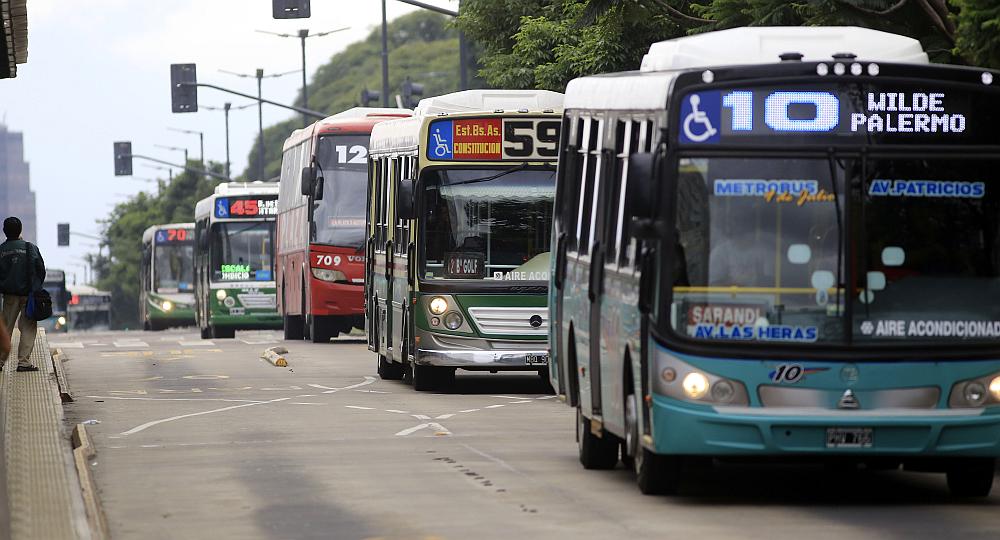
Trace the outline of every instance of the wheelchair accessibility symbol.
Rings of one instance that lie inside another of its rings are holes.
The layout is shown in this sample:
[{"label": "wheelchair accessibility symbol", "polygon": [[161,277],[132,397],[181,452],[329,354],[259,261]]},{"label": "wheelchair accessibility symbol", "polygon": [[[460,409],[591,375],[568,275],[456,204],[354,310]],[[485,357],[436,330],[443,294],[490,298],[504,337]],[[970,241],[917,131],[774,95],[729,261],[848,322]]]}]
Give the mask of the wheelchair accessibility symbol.
[{"label": "wheelchair accessibility symbol", "polygon": [[692,143],[713,143],[719,141],[719,132],[717,128],[720,124],[721,97],[719,92],[702,92],[687,96],[681,107],[681,142]]},{"label": "wheelchair accessibility symbol", "polygon": [[451,119],[433,122],[428,133],[427,144],[427,158],[434,160],[450,160],[454,159],[454,123]]}]

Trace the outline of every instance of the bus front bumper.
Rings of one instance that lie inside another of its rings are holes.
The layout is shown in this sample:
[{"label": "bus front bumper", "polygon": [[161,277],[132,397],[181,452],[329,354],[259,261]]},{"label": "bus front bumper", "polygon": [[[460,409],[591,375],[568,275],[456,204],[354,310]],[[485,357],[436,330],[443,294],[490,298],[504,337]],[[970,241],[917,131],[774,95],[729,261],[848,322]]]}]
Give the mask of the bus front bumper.
[{"label": "bus front bumper", "polygon": [[[874,456],[972,456],[993,457],[1000,456],[1000,414],[983,409],[871,410],[851,411],[825,410],[797,410],[782,412],[778,408],[768,409],[756,407],[715,407],[689,404],[653,393],[652,405],[653,451],[663,454],[727,456],[835,455]],[[871,429],[871,445],[863,447],[831,447],[827,446],[829,430],[865,429]]]}]

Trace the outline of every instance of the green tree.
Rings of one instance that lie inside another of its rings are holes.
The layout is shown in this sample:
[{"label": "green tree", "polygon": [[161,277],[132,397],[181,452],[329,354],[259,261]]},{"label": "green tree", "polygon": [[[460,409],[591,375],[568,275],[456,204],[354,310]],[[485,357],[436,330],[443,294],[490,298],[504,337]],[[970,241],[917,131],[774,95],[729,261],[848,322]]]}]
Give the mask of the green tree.
[{"label": "green tree", "polygon": [[953,4],[959,8],[959,13],[957,17],[956,42],[956,48],[964,58],[974,65],[1000,69],[1000,3],[995,0],[953,0]]},{"label": "green tree", "polygon": [[[205,179],[202,175],[185,172],[174,177],[170,183],[160,181],[158,195],[141,193],[115,206],[108,218],[100,222],[102,226],[102,246],[109,248],[104,256],[90,256],[89,261],[99,277],[95,286],[112,293],[112,325],[116,328],[134,328],[138,327],[140,275],[142,251],[142,234],[149,226],[161,224],[193,221],[195,203],[214,192],[217,181]],[[209,169],[221,174],[223,166],[214,162]]]},{"label": "green tree", "polygon": [[[391,21],[388,29],[391,100],[395,103],[394,99],[406,77],[425,85],[425,97],[457,91],[460,87],[458,36],[448,17],[427,11],[417,11]],[[351,44],[343,51],[333,56],[330,61],[318,68],[310,84],[310,109],[334,114],[358,105],[362,89],[381,90],[381,28],[375,28],[365,40]],[[285,140],[294,130],[302,127],[302,116],[297,115],[265,129],[265,178],[274,178],[280,174],[281,149]],[[245,178],[255,179],[258,149],[256,144],[250,152]],[[481,86],[482,81],[472,80],[473,87]],[[301,94],[295,103],[301,106]]]}]

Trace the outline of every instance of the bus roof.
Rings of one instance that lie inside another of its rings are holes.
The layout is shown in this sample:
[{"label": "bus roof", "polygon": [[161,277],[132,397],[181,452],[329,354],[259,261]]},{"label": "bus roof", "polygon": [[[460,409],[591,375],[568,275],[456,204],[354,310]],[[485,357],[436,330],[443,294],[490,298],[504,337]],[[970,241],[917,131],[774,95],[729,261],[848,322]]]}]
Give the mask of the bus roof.
[{"label": "bus roof", "polygon": [[143,243],[151,243],[154,235],[157,230],[166,229],[194,229],[194,223],[173,223],[169,224],[154,225],[147,228],[144,232],[142,236]]},{"label": "bus roof", "polygon": [[370,143],[370,152],[378,153],[411,150],[417,147],[421,129],[425,122],[443,116],[459,118],[489,115],[504,115],[509,116],[521,114],[561,113],[564,94],[543,90],[468,90],[424,99],[420,101],[412,117],[383,122],[373,127]]},{"label": "bus roof", "polygon": [[903,63],[929,63],[928,57],[918,40],[900,35],[860,27],[742,27],[682,37],[652,44],[642,61],[640,71],[644,72],[737,65],[771,63],[779,61],[783,53],[801,53],[804,61],[829,60],[834,54],[847,53],[856,55],[859,60],[873,60]]},{"label": "bus roof", "polygon": [[222,183],[216,186],[215,193],[201,200],[196,203],[195,214],[196,220],[211,214],[214,205],[214,201],[217,197],[224,196],[257,195],[273,195],[277,196],[279,189],[279,184],[276,182],[257,182],[236,182]]},{"label": "bus roof", "polygon": [[918,40],[885,32],[855,27],[745,27],[683,37],[653,44],[643,59],[641,69],[637,71],[581,77],[570,81],[567,87],[565,109],[626,110],[656,110],[666,108],[673,79],[680,73],[700,68],[778,63],[782,53],[801,53],[804,61],[832,60],[834,54],[847,53],[857,55],[858,59],[906,63],[928,63],[928,59]]},{"label": "bus roof", "polygon": [[65,271],[58,269],[46,269],[46,273],[44,281],[46,282],[60,280],[65,280]]},{"label": "bus roof", "polygon": [[410,109],[390,108],[354,107],[313,123],[307,127],[295,130],[286,140],[283,146],[283,151],[295,146],[312,137],[340,131],[357,131],[369,133],[375,124],[388,120],[410,117],[413,113]]}]

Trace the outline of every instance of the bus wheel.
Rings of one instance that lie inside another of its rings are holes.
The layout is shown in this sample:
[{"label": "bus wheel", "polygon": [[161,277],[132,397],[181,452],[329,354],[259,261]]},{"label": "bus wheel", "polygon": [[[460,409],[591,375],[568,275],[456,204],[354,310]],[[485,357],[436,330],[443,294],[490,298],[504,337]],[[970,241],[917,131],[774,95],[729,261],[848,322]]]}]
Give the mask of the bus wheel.
[{"label": "bus wheel", "polygon": [[303,324],[301,316],[296,316],[286,315],[283,319],[283,331],[285,340],[303,340]]},{"label": "bus wheel", "polygon": [[622,450],[623,461],[630,465],[635,473],[637,485],[642,493],[648,495],[673,494],[677,491],[680,475],[680,458],[673,456],[665,456],[654,453],[642,446],[639,429],[638,414],[638,400],[634,393],[628,396],[626,403],[626,420],[627,434]]},{"label": "bus wheel", "polygon": [[435,366],[421,365],[415,363],[411,363],[411,371],[412,383],[415,390],[420,391],[426,391],[434,389],[435,383]]},{"label": "bus wheel", "polygon": [[210,328],[206,327],[204,328],[200,328],[200,334],[202,339],[209,339],[212,337],[211,330]]},{"label": "bus wheel", "polygon": [[995,458],[965,458],[959,459],[950,464],[946,472],[948,486],[952,495],[958,497],[985,497],[990,494],[994,478],[996,463]]},{"label": "bus wheel", "polygon": [[550,379],[550,374],[548,366],[543,368],[539,369],[537,373],[539,377],[542,387],[542,393],[551,395],[556,393]]},{"label": "bus wheel", "polygon": [[603,437],[598,437],[591,432],[590,420],[583,416],[580,407],[577,407],[577,437],[580,461],[584,468],[589,470],[612,469],[617,465],[619,458],[619,442],[608,433]]},{"label": "bus wheel", "polygon": [[211,337],[218,339],[231,339],[235,337],[235,329],[231,328],[222,328],[215,326],[211,326]]},{"label": "bus wheel", "polygon": [[401,364],[395,364],[382,355],[378,355],[378,375],[384,380],[399,380],[403,379],[404,373],[404,366]]}]

